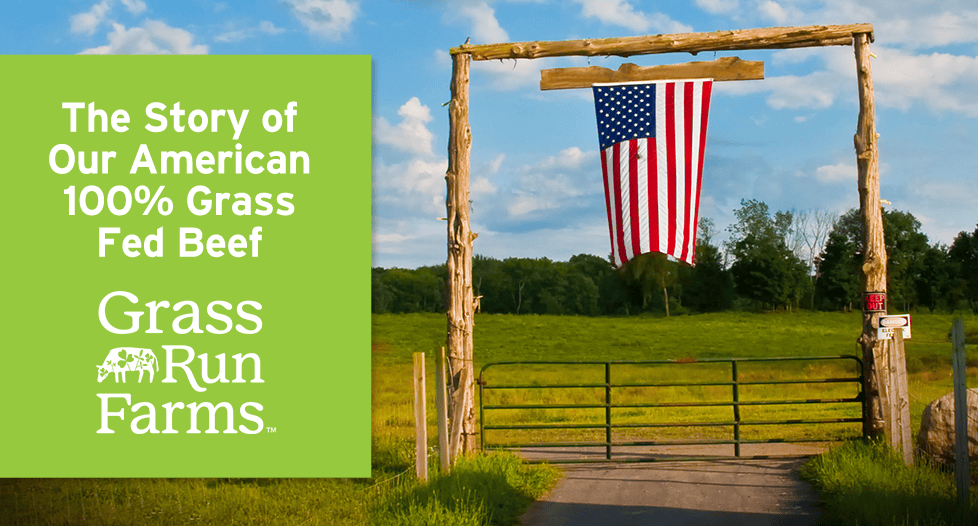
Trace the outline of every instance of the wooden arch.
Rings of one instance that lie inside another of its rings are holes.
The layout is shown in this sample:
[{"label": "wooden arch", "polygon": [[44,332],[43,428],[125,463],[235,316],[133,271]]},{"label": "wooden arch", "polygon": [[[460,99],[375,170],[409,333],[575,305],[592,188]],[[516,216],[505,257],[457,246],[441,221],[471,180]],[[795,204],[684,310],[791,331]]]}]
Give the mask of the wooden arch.
[{"label": "wooden arch", "polygon": [[[470,64],[472,60],[525,59],[565,56],[622,56],[684,52],[694,55],[701,52],[834,46],[854,46],[860,107],[854,143],[857,161],[861,220],[864,227],[862,281],[864,292],[886,292],[886,258],[880,205],[877,136],[875,129],[875,105],[869,46],[874,39],[872,24],[785,27],[616,38],[475,45],[464,44],[451,50],[453,70],[449,108],[450,125],[448,149],[447,190],[448,247],[447,270],[448,275],[447,344],[451,377],[449,457],[454,460],[458,454],[471,452],[477,448],[474,401],[473,338],[475,303],[472,282],[473,242],[478,235],[470,230],[469,187],[472,136],[468,120]],[[866,419],[864,434],[879,434],[883,426],[883,409],[879,402],[881,382],[888,360],[888,347],[875,336],[880,313],[864,311],[862,333],[858,340],[862,346],[866,383],[863,387]]]}]

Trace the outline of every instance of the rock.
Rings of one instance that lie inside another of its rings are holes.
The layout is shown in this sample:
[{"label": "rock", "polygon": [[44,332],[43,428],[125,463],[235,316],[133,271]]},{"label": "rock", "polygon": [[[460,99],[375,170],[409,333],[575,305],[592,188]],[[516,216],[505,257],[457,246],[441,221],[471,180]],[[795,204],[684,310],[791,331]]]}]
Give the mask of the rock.
[{"label": "rock", "polygon": [[[922,417],[921,430],[918,436],[918,446],[923,454],[929,456],[939,463],[953,464],[955,460],[954,407],[954,398],[952,392],[934,401],[924,409]],[[969,456],[972,461],[978,460],[978,389],[968,389],[967,394],[968,420]]]}]

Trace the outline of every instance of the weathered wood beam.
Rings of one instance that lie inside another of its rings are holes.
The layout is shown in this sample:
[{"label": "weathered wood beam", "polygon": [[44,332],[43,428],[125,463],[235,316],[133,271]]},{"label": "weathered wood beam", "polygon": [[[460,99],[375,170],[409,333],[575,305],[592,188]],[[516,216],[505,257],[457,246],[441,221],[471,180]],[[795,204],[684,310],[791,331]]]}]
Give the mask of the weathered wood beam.
[{"label": "weathered wood beam", "polygon": [[756,49],[775,49],[845,45],[852,45],[854,34],[868,34],[872,43],[873,26],[869,24],[851,24],[847,25],[780,27],[698,33],[690,33],[560,41],[544,41],[477,45],[464,44],[451,50],[452,55],[467,54],[474,60],[514,59],[520,58],[528,59],[563,56],[591,56],[606,55],[627,56],[676,52],[688,52],[694,54],[707,51],[726,51]]},{"label": "weathered wood beam", "polygon": [[469,110],[469,80],[470,56],[456,54],[453,58],[453,72],[451,84],[451,100],[449,106],[449,132],[446,206],[448,215],[447,268],[448,278],[447,339],[452,389],[450,397],[452,412],[450,423],[450,456],[453,462],[459,453],[469,453],[475,449],[476,441],[474,398],[473,343],[474,306],[472,283],[472,270],[473,242],[476,236],[470,229],[469,186],[471,159],[471,131],[468,118]]},{"label": "weathered wood beam", "polygon": [[764,78],[764,61],[744,61],[737,57],[724,57],[708,62],[692,62],[681,64],[653,66],[640,66],[633,64],[622,64],[617,71],[597,66],[570,68],[541,69],[540,90],[588,88],[595,83],[665,80],[672,79],[711,78],[716,81],[759,80]]},{"label": "weathered wood beam", "polygon": [[[887,255],[884,240],[879,184],[878,136],[875,129],[875,101],[870,54],[870,34],[858,34],[854,39],[854,50],[856,62],[859,103],[859,111],[854,142],[857,161],[860,214],[863,230],[863,246],[864,262],[861,268],[863,292],[887,292]],[[864,388],[864,399],[867,422],[864,428],[865,433],[875,436],[882,435],[886,427],[888,415],[883,411],[888,405],[887,396],[891,396],[887,366],[889,362],[889,346],[877,339],[879,312],[867,312],[864,304],[862,333],[859,339],[862,347],[865,383]]]}]

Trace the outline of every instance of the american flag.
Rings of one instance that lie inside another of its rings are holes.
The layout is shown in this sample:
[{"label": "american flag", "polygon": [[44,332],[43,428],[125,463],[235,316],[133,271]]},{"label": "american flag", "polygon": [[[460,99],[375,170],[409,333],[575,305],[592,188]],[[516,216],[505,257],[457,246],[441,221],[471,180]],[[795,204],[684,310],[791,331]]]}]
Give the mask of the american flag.
[{"label": "american flag", "polygon": [[616,266],[621,266],[637,255],[649,252],[661,252],[692,265],[694,260],[703,159],[712,79],[593,85],[613,261]]}]

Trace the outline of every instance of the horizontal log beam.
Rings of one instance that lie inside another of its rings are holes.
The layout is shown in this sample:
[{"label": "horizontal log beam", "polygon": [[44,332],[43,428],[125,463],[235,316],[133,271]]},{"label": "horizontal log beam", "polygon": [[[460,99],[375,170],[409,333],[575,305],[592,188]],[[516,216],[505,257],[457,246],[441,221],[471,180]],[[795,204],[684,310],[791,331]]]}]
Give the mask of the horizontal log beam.
[{"label": "horizontal log beam", "polygon": [[759,80],[764,78],[764,61],[744,61],[737,57],[724,57],[713,61],[643,67],[632,64],[622,64],[617,71],[597,66],[570,68],[547,69],[541,70],[540,90],[549,90],[587,88],[596,83],[647,81],[674,79],[711,78],[716,81]]},{"label": "horizontal log beam", "polygon": [[613,38],[558,41],[547,41],[474,45],[465,44],[451,49],[451,54],[469,54],[473,60],[516,59],[528,59],[563,56],[597,56],[604,55],[627,56],[676,52],[688,52],[692,54],[708,51],[727,51],[757,49],[777,49],[845,45],[852,45],[853,34],[869,34],[869,41],[873,40],[873,27],[870,23],[844,25],[765,28],[704,33],[690,33]]}]

